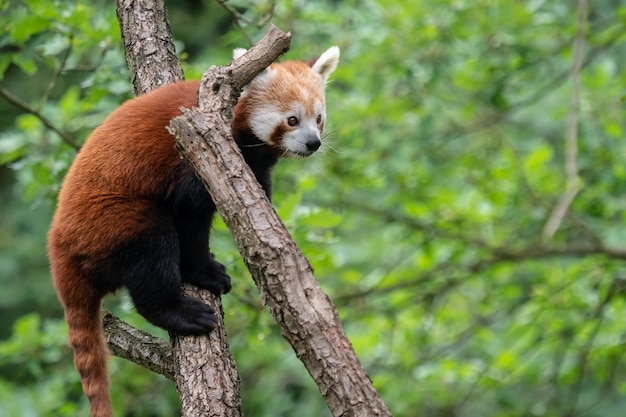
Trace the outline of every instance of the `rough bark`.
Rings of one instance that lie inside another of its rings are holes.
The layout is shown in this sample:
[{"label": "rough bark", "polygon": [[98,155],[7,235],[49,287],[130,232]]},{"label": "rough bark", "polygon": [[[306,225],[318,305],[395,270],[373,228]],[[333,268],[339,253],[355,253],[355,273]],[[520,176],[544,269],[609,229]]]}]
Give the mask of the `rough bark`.
[{"label": "rough bark", "polygon": [[[210,338],[178,337],[172,335],[172,348],[168,349],[151,337],[110,316],[105,317],[105,329],[110,350],[113,354],[130,360],[175,380],[183,408],[182,416],[241,416],[240,382],[234,360],[229,349],[224,328],[221,299],[206,292],[185,287],[186,294],[202,299],[217,310],[219,330],[212,333]],[[165,84],[183,79],[183,74],[171,38],[170,27],[165,6],[161,0],[117,0],[117,13],[125,49],[125,54],[137,96]]]},{"label": "rough bark", "polygon": [[210,69],[204,76],[199,91],[199,107],[184,111],[183,115],[172,120],[169,130],[177,136],[179,150],[192,164],[210,192],[219,212],[232,232],[241,253],[265,302],[282,329],[283,336],[287,339],[314,379],[334,416],[392,416],[372,385],[343,330],[336,310],[329,298],[321,289],[308,262],[296,245],[264,194],[251,171],[244,161],[231,135],[232,109],[239,91],[250,79],[278,56],[289,45],[289,37],[271,25],[264,39],[241,58],[227,67]]},{"label": "rough bark", "polygon": [[209,336],[193,337],[173,337],[173,345],[176,373],[176,382],[181,401],[181,417],[195,417],[199,416],[214,417],[242,417],[242,408],[240,382],[235,363],[230,353],[224,326],[223,312],[220,298],[206,291],[190,286],[185,286],[185,295],[200,299],[217,309],[218,327]]},{"label": "rough bark", "polygon": [[173,380],[175,379],[175,370],[174,357],[171,345],[164,340],[153,336],[143,331],[137,329],[124,322],[109,312],[105,312],[103,320],[105,332],[107,335],[108,346],[112,354],[127,359],[167,378]]},{"label": "rough bark", "polygon": [[159,86],[184,79],[183,72],[176,54],[175,47],[172,41],[169,21],[165,4],[160,0],[116,0],[116,10],[124,46],[126,62],[130,70],[135,94],[140,95]]}]

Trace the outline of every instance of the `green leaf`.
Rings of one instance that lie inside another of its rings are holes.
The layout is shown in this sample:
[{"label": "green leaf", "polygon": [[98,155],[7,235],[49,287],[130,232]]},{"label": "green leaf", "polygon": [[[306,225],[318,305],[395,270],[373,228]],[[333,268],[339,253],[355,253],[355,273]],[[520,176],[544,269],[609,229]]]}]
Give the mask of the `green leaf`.
[{"label": "green leaf", "polygon": [[13,22],[10,33],[13,40],[19,43],[22,43],[29,39],[34,35],[44,31],[50,27],[50,21],[38,14],[29,14],[21,20]]},{"label": "green leaf", "polygon": [[69,45],[67,36],[62,34],[54,34],[47,39],[44,43],[40,44],[37,48],[40,53],[44,56],[55,56],[59,54],[67,49]]},{"label": "green leaf", "polygon": [[298,223],[311,228],[332,228],[341,223],[342,217],[341,215],[335,213],[328,209],[318,208],[313,208],[311,209],[304,209],[304,212],[298,216]]},{"label": "green leaf", "polygon": [[24,156],[27,151],[27,147],[24,141],[23,135],[13,132],[7,132],[0,134],[0,166],[14,161]]}]

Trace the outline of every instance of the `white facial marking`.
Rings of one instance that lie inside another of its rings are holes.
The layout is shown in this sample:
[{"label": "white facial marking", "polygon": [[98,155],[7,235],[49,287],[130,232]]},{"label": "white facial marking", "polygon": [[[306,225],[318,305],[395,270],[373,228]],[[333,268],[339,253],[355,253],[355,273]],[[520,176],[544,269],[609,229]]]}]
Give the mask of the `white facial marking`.
[{"label": "white facial marking", "polygon": [[[300,86],[300,93],[302,97],[302,99],[304,103],[308,103],[310,100],[310,94],[308,89],[303,86]],[[303,108],[304,108],[304,106],[300,106]]]},{"label": "white facial marking", "polygon": [[309,126],[301,126],[295,130],[285,134],[283,140],[283,148],[288,152],[287,156],[305,157],[313,153],[315,151],[308,148],[307,142],[314,138],[320,139],[319,132],[316,127],[308,125]]},{"label": "white facial marking", "polygon": [[272,144],[271,136],[274,132],[275,128],[283,123],[285,116],[274,106],[270,103],[267,103],[254,110],[256,111],[250,116],[250,126],[254,134],[261,140],[269,144]]},{"label": "white facial marking", "polygon": [[322,120],[325,120],[325,107],[323,103],[319,101],[316,101],[314,104],[315,119],[316,117],[317,119],[317,115],[322,115]]}]

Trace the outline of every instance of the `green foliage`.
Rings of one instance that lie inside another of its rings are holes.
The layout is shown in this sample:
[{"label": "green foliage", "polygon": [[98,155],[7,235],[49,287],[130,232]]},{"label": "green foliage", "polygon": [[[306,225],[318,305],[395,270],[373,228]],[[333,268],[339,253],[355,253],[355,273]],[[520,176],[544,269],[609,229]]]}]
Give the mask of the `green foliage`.
[{"label": "green foliage", "polygon": [[[66,416],[76,415],[78,410],[67,398],[71,391],[76,395],[78,378],[71,370],[70,366],[59,366],[67,356],[64,337],[66,326],[60,321],[48,321],[42,325],[37,314],[28,314],[15,322],[12,337],[0,344],[0,367],[3,377],[0,381],[0,396],[3,400],[0,406],[0,412],[4,415],[29,416],[55,415]],[[29,383],[29,381],[41,381],[38,383]],[[72,391],[67,388],[74,386]],[[5,376],[11,376],[8,380]]]},{"label": "green foliage", "polygon": [[[66,340],[67,327],[63,320],[57,319],[42,320],[38,314],[34,313],[23,316],[14,323],[12,337],[0,343],[0,368],[2,376],[0,380],[0,415],[27,417],[88,415],[89,406],[82,393],[79,375],[72,367],[71,352]],[[113,400],[120,409],[132,410],[132,416],[154,416],[152,409],[157,408],[165,415],[171,415],[179,411],[173,384],[137,366],[119,359],[111,360],[110,373],[116,377],[111,392]],[[145,393],[146,386],[153,386],[155,394]],[[138,402],[137,397],[145,398],[144,402]]]},{"label": "green foliage", "polygon": [[[114,9],[88,6],[72,1],[49,1],[32,0],[10,2],[1,19],[6,30],[0,37],[0,45],[4,49],[0,63],[0,80],[6,102],[31,110],[25,114],[15,115],[12,122],[0,119],[4,131],[0,133],[1,164],[14,163],[18,182],[28,200],[51,200],[58,190],[58,185],[74,155],[67,146],[77,148],[87,136],[124,97],[128,97],[129,87],[120,77],[128,77],[120,45],[120,37]],[[47,123],[58,128],[58,132],[52,132]]]},{"label": "green foliage", "polygon": [[[607,0],[589,2],[578,108],[572,108],[572,45],[578,29],[576,2],[462,1],[283,1],[236,1],[228,2],[241,14],[239,22],[245,32],[232,28],[233,17],[211,1],[169,4],[172,26],[188,77],[198,77],[211,63],[226,64],[233,48],[261,38],[263,30],[253,25],[271,12],[273,22],[294,35],[288,58],[312,58],[334,43],[341,47],[341,62],[327,89],[329,124],[322,155],[306,160],[285,161],[276,168],[274,201],[281,216],[312,263],[322,285],[336,303],[347,332],[376,385],[395,416],[620,416],[626,394],[623,332],[626,245],[624,185],[626,66],[625,7]],[[75,415],[86,411],[46,270],[44,243],[53,197],[75,153],[68,141],[78,144],[130,91],[112,5],[108,2],[12,1],[3,5],[0,65],[0,86],[26,103],[30,112],[0,99],[0,191],[2,195],[0,241],[0,279],[6,291],[1,294],[0,404],[0,415]],[[224,224],[218,223],[213,234],[215,251],[234,277],[234,291],[224,299],[230,341],[243,379],[245,414],[257,416],[328,415],[321,397],[262,304]],[[120,415],[172,415],[178,406],[172,384],[122,361],[113,360],[114,401]],[[544,238],[541,232],[567,186],[565,140],[569,118],[575,114],[578,120],[576,168],[582,185],[552,238]],[[123,296],[108,302],[124,314],[129,305]],[[35,309],[41,314],[15,319]]]}]

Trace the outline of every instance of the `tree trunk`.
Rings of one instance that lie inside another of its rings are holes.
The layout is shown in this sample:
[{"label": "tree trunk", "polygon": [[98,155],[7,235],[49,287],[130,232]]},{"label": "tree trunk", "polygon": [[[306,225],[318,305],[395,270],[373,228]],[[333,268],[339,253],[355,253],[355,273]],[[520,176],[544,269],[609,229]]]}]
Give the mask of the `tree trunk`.
[{"label": "tree trunk", "polygon": [[185,285],[185,295],[199,299],[208,304],[215,307],[218,320],[217,329],[207,336],[193,337],[173,337],[173,350],[175,359],[176,383],[182,406],[182,417],[238,417],[242,416],[242,407],[240,381],[234,360],[229,350],[224,324],[221,299],[207,291]]},{"label": "tree trunk", "polygon": [[162,0],[116,0],[116,7],[117,17],[120,25],[121,35],[124,46],[126,61],[130,71],[135,94],[140,95],[160,86],[185,79],[172,41],[169,21],[166,8]]},{"label": "tree trunk", "polygon": [[[224,326],[221,299],[205,291],[186,286],[185,294],[201,299],[215,308],[218,319],[218,329],[208,337],[180,337],[172,335],[173,348],[169,351],[145,334],[130,340],[121,336],[137,335],[110,318],[106,321],[107,337],[112,353],[132,360],[152,370],[164,370],[164,376],[172,377],[170,371],[173,367],[177,388],[182,404],[182,416],[241,416],[240,382],[235,363],[228,346]],[[167,83],[183,80],[183,75],[171,38],[170,27],[165,6],[161,0],[118,0],[116,8],[125,50],[125,54],[137,96]],[[138,348],[136,343],[141,340],[148,347]],[[163,366],[162,362],[173,358],[173,362]],[[153,346],[161,347],[157,354]]]}]

